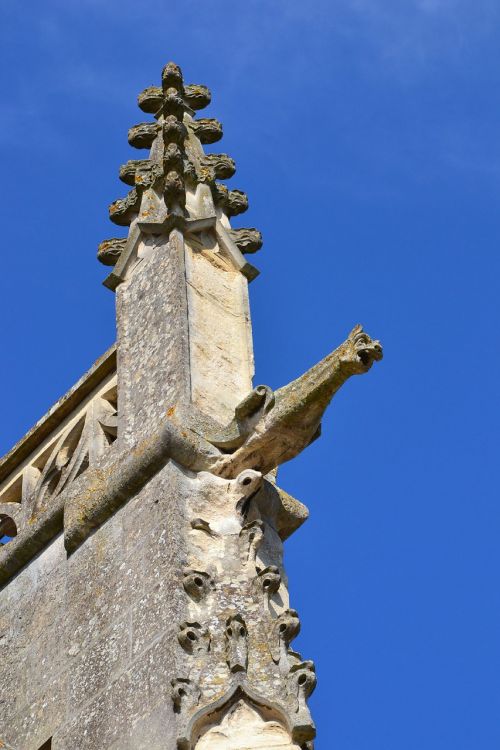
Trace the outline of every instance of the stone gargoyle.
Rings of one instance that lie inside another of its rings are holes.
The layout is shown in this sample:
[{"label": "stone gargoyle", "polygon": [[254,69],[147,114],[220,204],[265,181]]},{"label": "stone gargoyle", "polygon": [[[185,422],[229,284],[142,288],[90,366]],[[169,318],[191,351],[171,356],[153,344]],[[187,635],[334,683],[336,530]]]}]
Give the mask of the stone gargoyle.
[{"label": "stone gargoyle", "polygon": [[350,376],[367,372],[375,360],[381,360],[383,355],[381,343],[364,332],[361,325],[357,325],[351,332],[345,342],[299,378],[274,392],[266,386],[257,386],[235,410],[235,417],[229,425],[218,434],[207,439],[225,453],[214,461],[211,471],[221,477],[234,478],[244,469],[251,468],[264,474],[296,456],[320,434],[321,419],[333,396]]}]

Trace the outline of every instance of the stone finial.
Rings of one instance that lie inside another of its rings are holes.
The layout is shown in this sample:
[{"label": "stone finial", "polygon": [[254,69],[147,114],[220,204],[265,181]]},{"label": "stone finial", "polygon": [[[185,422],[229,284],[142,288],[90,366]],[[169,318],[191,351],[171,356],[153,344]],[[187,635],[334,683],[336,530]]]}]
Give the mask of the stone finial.
[{"label": "stone finial", "polygon": [[228,218],[244,212],[248,207],[248,198],[241,190],[232,190],[216,180],[228,179],[234,175],[236,168],[234,160],[226,154],[204,154],[203,144],[212,144],[222,138],[222,124],[214,118],[193,119],[196,111],[208,105],[211,99],[210,91],[203,85],[185,85],[180,67],[171,61],[163,67],[160,86],[149,86],[138,95],[139,108],[155,117],[154,121],[138,123],[128,130],[128,142],[136,149],[150,149],[149,159],[131,159],[120,167],[120,180],[133,188],[126,196],[115,201],[109,207],[110,220],[120,226],[131,226],[128,242],[110,245],[108,240],[98,250],[98,259],[106,265],[112,265],[116,268],[104,282],[110,289],[116,289],[136,263],[138,248],[143,235],[166,235],[174,228],[184,232],[197,233],[208,229],[216,234],[217,241],[236,269],[250,281],[259,273],[241,254],[255,253],[262,245],[261,233],[254,229],[232,230],[221,218],[221,212]]},{"label": "stone finial", "polygon": [[181,69],[175,62],[168,62],[164,67],[162,71],[162,88],[165,95],[172,89],[181,93],[183,92],[183,78]]}]

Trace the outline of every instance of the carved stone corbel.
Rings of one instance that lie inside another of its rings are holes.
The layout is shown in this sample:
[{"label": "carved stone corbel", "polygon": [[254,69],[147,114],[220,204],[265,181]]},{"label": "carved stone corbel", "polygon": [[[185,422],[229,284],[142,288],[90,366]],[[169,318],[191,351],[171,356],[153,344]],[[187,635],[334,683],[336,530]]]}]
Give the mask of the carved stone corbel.
[{"label": "carved stone corbel", "polygon": [[210,648],[210,636],[208,631],[197,622],[183,622],[180,626],[180,630],[178,634],[178,639],[180,644],[185,651],[190,654],[207,653]]},{"label": "carved stone corbel", "polygon": [[201,692],[198,685],[192,681],[186,678],[174,678],[171,682],[172,688],[171,695],[174,706],[174,711],[177,713],[185,713],[197,705],[201,696]]},{"label": "carved stone corbel", "polygon": [[212,577],[207,572],[188,569],[184,570],[183,583],[183,587],[186,592],[194,601],[199,602],[206,598],[215,586]]},{"label": "carved stone corbel", "polygon": [[258,574],[256,580],[258,586],[262,592],[264,597],[264,609],[269,612],[270,606],[270,601],[273,595],[277,593],[281,584],[281,575],[278,567],[274,565],[271,565],[262,570],[258,570]]},{"label": "carved stone corbel", "polygon": [[312,693],[316,686],[317,680],[313,661],[308,660],[292,666],[287,680],[289,697],[291,706],[293,726],[292,736],[295,741],[302,743],[312,740],[315,735],[315,727],[310,714],[307,704],[307,699]]},{"label": "carved stone corbel", "polygon": [[231,673],[242,672],[246,671],[247,667],[248,657],[247,630],[246,625],[241,615],[237,614],[230,617],[226,622],[225,636],[226,638],[226,659]]},{"label": "carved stone corbel", "polygon": [[288,656],[289,646],[291,642],[300,632],[300,622],[297,611],[293,609],[287,609],[278,616],[273,622],[269,642],[270,653],[275,663],[279,663],[282,667],[282,671],[288,672]]},{"label": "carved stone corbel", "polygon": [[243,565],[247,568],[255,572],[255,566],[257,553],[264,537],[264,522],[258,518],[242,526],[239,536],[240,548],[240,553]]},{"label": "carved stone corbel", "polygon": [[179,750],[183,750],[189,748],[188,733],[187,729],[194,710],[199,703],[201,696],[201,691],[198,685],[192,681],[186,678],[176,678],[171,681],[171,696],[175,713],[179,715],[178,730],[178,746]]}]

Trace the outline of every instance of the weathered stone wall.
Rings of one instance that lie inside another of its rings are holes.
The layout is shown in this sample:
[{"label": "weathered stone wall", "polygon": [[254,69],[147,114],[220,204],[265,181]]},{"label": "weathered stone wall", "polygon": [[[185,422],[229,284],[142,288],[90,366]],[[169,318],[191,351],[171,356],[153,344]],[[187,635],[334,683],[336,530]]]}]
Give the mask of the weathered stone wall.
[{"label": "weathered stone wall", "polygon": [[187,302],[184,263],[184,250],[182,238],[174,233],[169,242],[166,236],[156,244],[153,254],[148,256],[136,267],[135,272],[127,282],[119,286],[116,293],[118,344],[118,385],[120,401],[119,417],[120,421],[119,438],[131,445],[143,436],[150,434],[171,408],[177,408],[189,398],[189,360]]},{"label": "weathered stone wall", "polygon": [[178,471],[172,463],[155,476],[147,487],[94,533],[68,560],[61,536],[7,584],[0,597],[0,738],[18,750],[36,750],[52,735],[52,750],[94,750],[140,748],[175,748],[175,726],[170,692],[179,650],[175,631],[186,599],[179,582],[183,565],[183,541],[179,533],[179,503],[183,503],[177,480]]},{"label": "weathered stone wall", "polygon": [[299,629],[296,613],[289,609],[281,542],[306,515],[302,506],[251,470],[230,481],[205,472],[191,473],[170,462],[134,497],[67,557],[62,534],[5,586],[0,599],[1,654],[0,663],[0,738],[18,750],[37,750],[52,736],[52,750],[138,750],[174,750],[207,735],[200,747],[213,743],[212,723],[219,715],[225,732],[234,733],[234,717],[228,726],[228,710],[242,698],[244,706],[238,713],[249,732],[256,721],[259,737],[290,739],[287,711],[304,720],[300,691],[287,675],[292,665],[311,671],[287,646]]}]

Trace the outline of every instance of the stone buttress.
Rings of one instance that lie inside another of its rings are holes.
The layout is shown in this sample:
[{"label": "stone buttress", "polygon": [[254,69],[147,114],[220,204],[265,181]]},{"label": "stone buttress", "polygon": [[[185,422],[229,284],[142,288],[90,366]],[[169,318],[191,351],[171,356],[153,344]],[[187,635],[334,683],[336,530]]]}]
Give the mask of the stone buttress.
[{"label": "stone buttress", "polygon": [[308,510],[276,484],[276,468],[299,454],[320,432],[322,416],[335,393],[351,375],[365,373],[382,355],[381,346],[356,325],[344,343],[298,379],[274,392],[264,385],[253,386],[253,355],[247,284],[259,273],[246,257],[261,248],[261,234],[256,229],[232,229],[230,219],[248,208],[246,194],[220,183],[236,172],[232,157],[203,150],[223,136],[219,121],[196,117],[196,111],[210,104],[210,92],[202,85],[185,85],[180,68],[171,62],[163,68],[161,85],[141,92],[138,106],[152,118],[129,129],[128,142],[137,149],[150,149],[147,157],[129,161],[120,168],[120,178],[131,190],[110,206],[110,220],[128,229],[126,236],[102,241],[97,257],[112,269],[104,284],[116,293],[118,340],[114,346],[0,463],[0,527],[5,544],[0,550],[0,741],[18,750],[128,750],[240,750],[253,748],[312,749],[316,731],[306,702],[316,683],[314,664],[292,649],[301,621],[289,600],[282,543],[306,520]]}]

